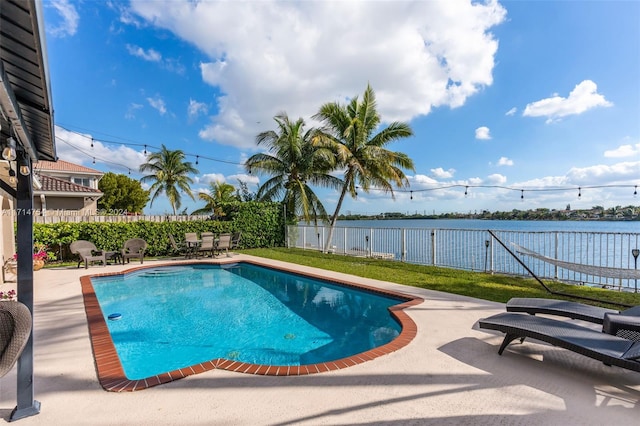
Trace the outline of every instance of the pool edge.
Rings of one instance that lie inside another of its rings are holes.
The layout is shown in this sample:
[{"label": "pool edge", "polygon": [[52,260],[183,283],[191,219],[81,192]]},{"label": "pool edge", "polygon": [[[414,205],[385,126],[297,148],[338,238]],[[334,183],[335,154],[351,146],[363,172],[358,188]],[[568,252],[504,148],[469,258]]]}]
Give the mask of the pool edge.
[{"label": "pool edge", "polygon": [[248,374],[275,376],[294,376],[314,374],[337,370],[357,365],[394,352],[408,345],[417,336],[417,326],[404,309],[421,304],[424,300],[419,297],[366,285],[354,281],[360,277],[354,277],[353,281],[343,279],[329,278],[318,273],[304,272],[285,265],[276,267],[267,263],[249,259],[236,260],[232,259],[201,261],[184,261],[163,263],[162,266],[205,264],[246,263],[319,279],[345,286],[398,298],[401,302],[388,308],[401,327],[401,332],[394,340],[382,346],[344,358],[328,362],[295,366],[278,366],[246,363],[219,358],[162,374],[141,379],[129,379],[124,372],[106,324],[91,282],[92,277],[121,275],[136,271],[156,267],[160,265],[142,265],[118,272],[93,274],[80,277],[80,281],[90,338],[98,380],[103,389],[112,392],[130,392],[144,389],[215,369],[220,369]]}]

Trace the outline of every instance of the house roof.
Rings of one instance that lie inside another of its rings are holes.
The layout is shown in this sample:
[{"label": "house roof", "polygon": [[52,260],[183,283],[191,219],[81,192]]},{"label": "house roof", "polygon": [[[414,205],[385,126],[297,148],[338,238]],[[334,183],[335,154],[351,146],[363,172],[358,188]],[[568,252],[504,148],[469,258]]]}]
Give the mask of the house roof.
[{"label": "house roof", "polygon": [[56,193],[75,194],[89,196],[102,195],[102,191],[85,186],[76,184],[65,180],[54,177],[43,175],[37,176],[41,186],[41,188],[33,191],[36,195],[40,193]]},{"label": "house roof", "polygon": [[40,159],[51,160],[56,159],[52,112],[52,106],[44,32],[42,6],[40,1],[32,0],[2,0],[0,11],[0,104],[11,126],[0,116],[2,137],[3,141],[14,133],[33,161]]},{"label": "house roof", "polygon": [[33,165],[35,170],[39,172],[72,172],[77,173],[90,174],[102,176],[104,173],[100,171],[93,169],[80,165],[65,161],[59,160],[55,162],[51,161],[47,161],[41,160]]}]

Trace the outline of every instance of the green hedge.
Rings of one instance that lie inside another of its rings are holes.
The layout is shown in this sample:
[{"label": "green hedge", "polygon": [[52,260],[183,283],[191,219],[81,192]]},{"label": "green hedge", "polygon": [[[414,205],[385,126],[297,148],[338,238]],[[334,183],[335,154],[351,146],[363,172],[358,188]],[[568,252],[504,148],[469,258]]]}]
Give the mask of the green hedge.
[{"label": "green hedge", "polygon": [[203,232],[226,233],[241,232],[241,246],[245,248],[275,247],[284,245],[284,221],[281,204],[250,201],[237,204],[224,220],[202,220],[173,222],[169,221],[161,222],[140,221],[132,222],[91,222],[44,224],[34,224],[34,242],[47,244],[49,252],[55,253],[58,259],[70,259],[69,244],[76,240],[87,240],[93,242],[98,248],[106,250],[119,250],[128,238],[143,238],[149,245],[147,250],[148,256],[162,256],[169,255],[173,252],[167,235],[171,234],[179,241],[184,239],[184,232]]}]

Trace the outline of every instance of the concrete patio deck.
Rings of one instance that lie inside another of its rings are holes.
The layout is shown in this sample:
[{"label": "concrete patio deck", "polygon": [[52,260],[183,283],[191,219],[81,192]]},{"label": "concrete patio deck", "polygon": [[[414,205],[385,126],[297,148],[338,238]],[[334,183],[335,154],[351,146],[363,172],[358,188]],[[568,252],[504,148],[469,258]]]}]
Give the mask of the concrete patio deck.
[{"label": "concrete patio deck", "polygon": [[[348,368],[319,374],[294,377],[257,376],[221,370],[214,370],[137,392],[115,393],[103,391],[97,380],[80,287],[79,277],[83,275],[123,270],[140,265],[133,263],[85,269],[45,269],[35,272],[34,360],[36,398],[42,405],[40,414],[15,422],[22,425],[117,425],[126,424],[183,425],[394,425],[457,424],[489,425],[502,424],[535,425],[637,425],[640,418],[640,374],[612,367],[570,352],[532,341],[511,344],[502,357],[496,353],[503,336],[474,328],[477,319],[505,310],[502,304],[371,280],[358,279],[365,284],[403,292],[424,298],[425,302],[406,310],[418,326],[418,335],[409,345],[391,354]],[[15,368],[0,380],[0,418],[7,421],[15,404],[16,377]],[[339,277],[344,275],[323,271],[323,275]],[[237,255],[232,258],[239,261],[249,256]],[[282,262],[263,260],[276,266]],[[315,269],[298,266],[301,271]]]}]

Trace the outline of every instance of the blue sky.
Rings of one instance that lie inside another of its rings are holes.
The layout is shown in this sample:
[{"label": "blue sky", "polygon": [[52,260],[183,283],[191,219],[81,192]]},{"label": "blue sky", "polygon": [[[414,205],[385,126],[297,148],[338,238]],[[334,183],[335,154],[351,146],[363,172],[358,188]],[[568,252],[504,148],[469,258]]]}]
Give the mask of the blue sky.
[{"label": "blue sky", "polygon": [[[411,187],[392,196],[375,190],[344,202],[342,213],[499,211],[517,209],[640,205],[640,197],[632,195],[640,180],[640,1],[414,1],[238,2],[151,0],[123,2],[44,0],[45,23],[59,158],[102,170],[142,177],[138,170],[147,153],[164,144],[170,149],[182,149],[192,163],[198,162],[193,192],[205,191],[211,181],[246,182],[253,191],[267,177],[248,174],[241,164],[258,150],[254,137],[261,131],[275,129],[273,117],[284,110],[291,119],[304,118],[309,128],[315,124],[310,117],[326,102],[345,102],[362,93],[369,82],[374,89],[383,121],[405,120],[413,127],[414,137],[391,144],[389,148],[406,153],[415,161],[415,171],[406,171]],[[320,188],[316,189],[329,212],[334,210],[338,193]],[[167,201],[159,198],[144,212],[158,214],[171,211]],[[183,207],[189,212],[202,205],[184,196]]]}]

